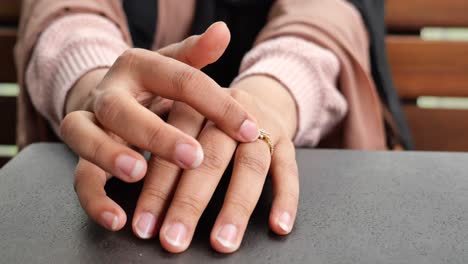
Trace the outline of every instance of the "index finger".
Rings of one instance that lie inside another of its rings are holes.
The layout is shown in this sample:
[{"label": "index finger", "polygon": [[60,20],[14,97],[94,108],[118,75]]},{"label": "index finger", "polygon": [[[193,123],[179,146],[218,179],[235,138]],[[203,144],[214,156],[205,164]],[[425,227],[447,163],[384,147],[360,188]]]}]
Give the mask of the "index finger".
[{"label": "index finger", "polygon": [[185,102],[199,112],[208,119],[212,121],[222,130],[233,138],[243,142],[251,142],[258,138],[259,132],[255,118],[246,111],[236,100],[238,96],[237,91],[233,90],[228,92],[220,87],[217,83],[204,73],[186,64],[150,51],[139,49],[131,49],[124,53],[117,61],[112,69],[110,74],[117,78],[107,78],[108,81],[116,83],[110,85],[121,86],[122,76],[127,76],[131,72],[131,80],[126,80],[128,84],[134,87],[141,87],[163,97],[174,100]]}]

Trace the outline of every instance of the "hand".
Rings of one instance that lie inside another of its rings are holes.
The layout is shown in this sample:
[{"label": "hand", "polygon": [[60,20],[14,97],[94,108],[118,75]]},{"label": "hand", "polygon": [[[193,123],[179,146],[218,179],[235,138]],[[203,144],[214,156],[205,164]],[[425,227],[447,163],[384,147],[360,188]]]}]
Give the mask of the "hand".
[{"label": "hand", "polygon": [[284,87],[268,77],[254,76],[242,80],[232,90],[235,99],[256,117],[261,127],[270,133],[274,148],[272,157],[267,142],[260,140],[250,143],[242,143],[238,145],[236,141],[220,130],[210,122],[204,125],[204,118],[186,104],[176,102],[169,115],[168,123],[197,138],[205,151],[205,160],[198,169],[183,171],[178,167],[153,155],[150,160],[148,171],[133,219],[133,231],[141,238],[148,239],[158,234],[162,245],[167,250],[175,253],[184,251],[189,245],[200,216],[205,209],[230,161],[234,157],[234,169],[224,202],[211,233],[211,243],[214,249],[220,252],[227,253],[237,250],[240,244],[251,214],[260,196],[269,168],[271,172],[274,194],[274,199],[269,220],[271,229],[277,234],[286,235],[291,231],[297,211],[299,190],[298,174],[294,147],[291,140],[296,130],[296,110],[294,101]]},{"label": "hand", "polygon": [[[61,131],[63,139],[80,157],[75,174],[75,188],[82,206],[89,216],[97,222],[111,230],[120,230],[126,222],[126,216],[122,208],[105,195],[104,185],[112,174],[125,182],[136,182],[146,174],[147,164],[143,156],[128,146],[129,144],[148,151],[161,158],[184,168],[195,168],[203,161],[203,152],[201,146],[193,137],[166,123],[151,111],[152,105],[157,105],[161,97],[184,102],[196,109],[232,137],[244,142],[252,141],[257,137],[258,131],[255,119],[232,97],[217,85],[214,81],[197,69],[215,61],[221,56],[228,44],[230,36],[227,27],[222,23],[217,23],[200,36],[191,37],[181,43],[172,45],[157,52],[133,49],[123,54],[107,72],[96,88],[87,88],[82,91],[77,89],[94,78],[102,77],[103,71],[95,72],[81,80],[69,95],[66,108],[70,112],[62,122]],[[79,109],[88,111],[72,111]]]}]

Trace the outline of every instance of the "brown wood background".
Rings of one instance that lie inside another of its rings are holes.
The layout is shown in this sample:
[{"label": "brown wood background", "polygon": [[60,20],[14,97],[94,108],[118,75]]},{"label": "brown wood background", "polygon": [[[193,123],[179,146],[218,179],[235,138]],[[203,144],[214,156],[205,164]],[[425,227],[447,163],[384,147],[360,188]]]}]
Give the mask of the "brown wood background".
[{"label": "brown wood background", "polygon": [[21,0],[0,0],[0,23],[11,23],[16,24],[17,22],[20,11]]},{"label": "brown wood background", "polygon": [[464,0],[386,0],[386,21],[390,34],[387,39],[388,54],[393,76],[399,95],[405,101],[404,107],[417,149],[422,150],[460,151],[468,151],[468,139],[466,135],[468,130],[468,110],[442,109],[425,109],[417,107],[414,103],[419,96],[468,97],[468,42],[462,41],[432,41],[422,40],[417,33],[424,27],[468,27],[468,1]]},{"label": "brown wood background", "polygon": [[1,60],[0,67],[0,82],[16,82],[16,75],[15,66],[13,58],[13,50],[16,39],[16,29],[9,27],[0,27],[0,56]]},{"label": "brown wood background", "polygon": [[468,25],[468,5],[466,0],[386,0],[386,23],[389,28],[396,30],[411,31],[430,26],[433,27],[456,27]]}]

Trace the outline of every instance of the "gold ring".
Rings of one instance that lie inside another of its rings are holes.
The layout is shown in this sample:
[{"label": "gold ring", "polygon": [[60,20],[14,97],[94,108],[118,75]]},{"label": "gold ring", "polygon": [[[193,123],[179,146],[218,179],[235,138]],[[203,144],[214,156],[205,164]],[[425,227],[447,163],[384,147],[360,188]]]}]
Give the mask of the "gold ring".
[{"label": "gold ring", "polygon": [[271,156],[272,155],[273,155],[274,148],[273,145],[270,135],[270,134],[263,129],[259,129],[259,135],[258,139],[262,140],[266,142],[269,148]]}]

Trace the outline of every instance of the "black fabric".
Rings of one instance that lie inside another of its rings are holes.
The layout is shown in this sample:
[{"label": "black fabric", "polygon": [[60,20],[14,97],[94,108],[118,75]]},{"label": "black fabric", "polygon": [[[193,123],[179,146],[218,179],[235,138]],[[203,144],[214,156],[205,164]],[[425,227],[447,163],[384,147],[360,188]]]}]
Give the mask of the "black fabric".
[{"label": "black fabric", "polygon": [[213,22],[220,21],[224,21],[228,26],[231,32],[231,41],[224,55],[215,63],[204,68],[203,71],[215,80],[222,86],[227,87],[232,81],[238,73],[241,61],[243,57],[252,47],[257,35],[266,23],[268,14],[274,0],[198,0],[193,24],[192,33],[197,34],[203,33]]},{"label": "black fabric", "polygon": [[154,39],[156,28],[157,13],[158,8],[158,4],[156,0],[123,0],[123,7],[128,19],[128,24],[134,46],[140,48],[151,49]]}]

